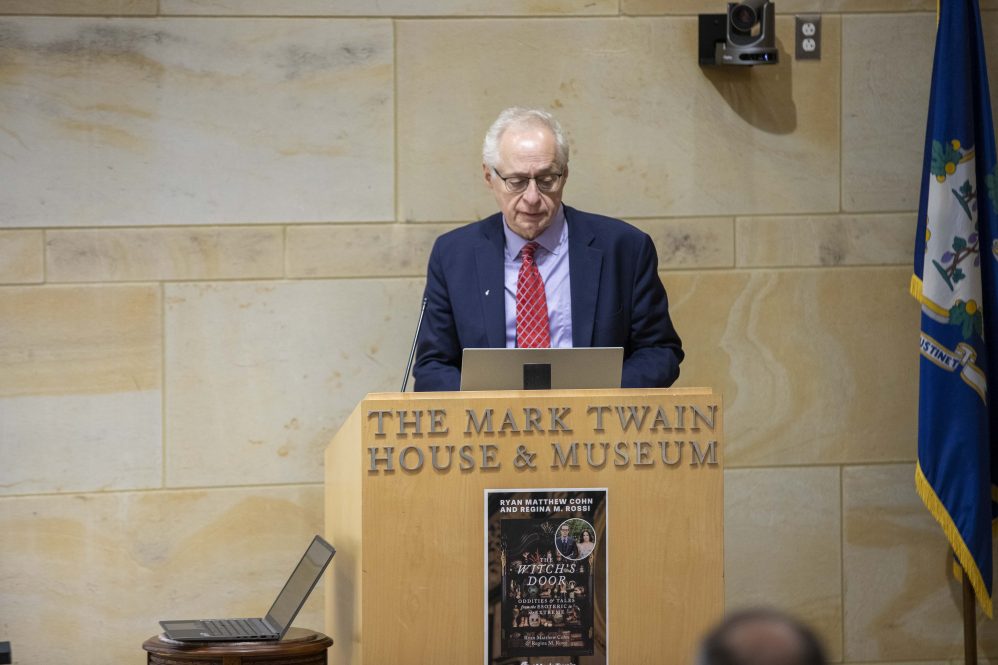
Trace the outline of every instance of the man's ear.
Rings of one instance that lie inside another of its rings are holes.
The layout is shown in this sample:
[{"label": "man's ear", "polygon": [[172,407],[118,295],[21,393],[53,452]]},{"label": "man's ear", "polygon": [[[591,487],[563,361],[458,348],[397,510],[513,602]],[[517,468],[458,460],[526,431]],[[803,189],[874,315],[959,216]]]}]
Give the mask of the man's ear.
[{"label": "man's ear", "polygon": [[491,181],[492,177],[492,172],[490,168],[484,162],[482,165],[483,171],[483,175],[485,184],[491,189],[492,183]]}]

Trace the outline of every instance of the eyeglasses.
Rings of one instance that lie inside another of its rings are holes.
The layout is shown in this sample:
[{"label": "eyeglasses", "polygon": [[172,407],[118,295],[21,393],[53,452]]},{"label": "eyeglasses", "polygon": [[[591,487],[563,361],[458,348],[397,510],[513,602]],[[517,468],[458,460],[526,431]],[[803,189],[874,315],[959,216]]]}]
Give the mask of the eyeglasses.
[{"label": "eyeglasses", "polygon": [[502,176],[493,166],[492,169],[493,173],[503,181],[507,191],[511,193],[522,193],[526,191],[531,180],[535,182],[538,190],[545,193],[555,191],[560,187],[562,180],[563,173],[556,173],[539,175],[534,177],[529,177],[516,175],[507,177]]}]

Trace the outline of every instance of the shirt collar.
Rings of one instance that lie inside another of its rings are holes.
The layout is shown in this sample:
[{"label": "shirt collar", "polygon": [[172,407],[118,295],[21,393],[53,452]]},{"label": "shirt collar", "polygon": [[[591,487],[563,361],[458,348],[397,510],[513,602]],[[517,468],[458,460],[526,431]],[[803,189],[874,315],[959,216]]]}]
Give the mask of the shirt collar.
[{"label": "shirt collar", "polygon": [[[556,254],[566,232],[566,220],[563,203],[558,209],[553,217],[550,226],[533,240],[550,253]],[[518,256],[523,247],[528,241],[511,230],[506,222],[505,216],[503,214],[503,227],[507,257],[511,259]]]}]

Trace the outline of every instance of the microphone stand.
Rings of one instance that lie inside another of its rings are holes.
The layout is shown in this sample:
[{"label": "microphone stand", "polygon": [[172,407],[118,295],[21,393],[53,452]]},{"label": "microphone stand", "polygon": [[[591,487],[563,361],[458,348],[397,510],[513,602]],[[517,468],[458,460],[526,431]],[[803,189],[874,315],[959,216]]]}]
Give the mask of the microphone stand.
[{"label": "microphone stand", "polygon": [[400,391],[405,393],[410,373],[413,365],[418,338],[427,302],[427,297],[423,296],[422,302],[414,337]]}]

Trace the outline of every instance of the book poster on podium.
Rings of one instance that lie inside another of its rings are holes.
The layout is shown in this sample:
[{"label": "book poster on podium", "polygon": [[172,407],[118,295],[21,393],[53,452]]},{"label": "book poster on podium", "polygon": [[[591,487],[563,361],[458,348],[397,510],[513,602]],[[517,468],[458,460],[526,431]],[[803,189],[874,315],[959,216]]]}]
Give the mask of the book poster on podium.
[{"label": "book poster on podium", "polygon": [[485,599],[485,665],[604,665],[608,662],[607,603],[607,490],[588,488],[560,489],[485,490]]}]

